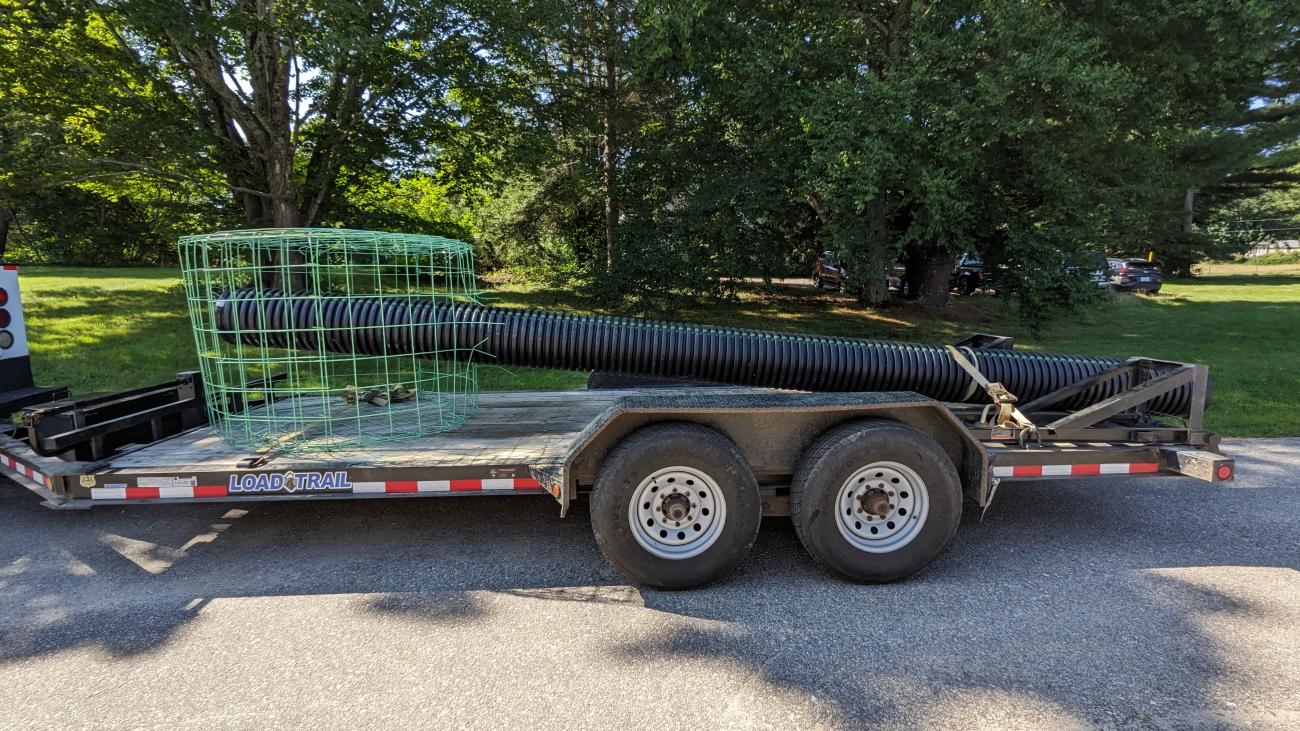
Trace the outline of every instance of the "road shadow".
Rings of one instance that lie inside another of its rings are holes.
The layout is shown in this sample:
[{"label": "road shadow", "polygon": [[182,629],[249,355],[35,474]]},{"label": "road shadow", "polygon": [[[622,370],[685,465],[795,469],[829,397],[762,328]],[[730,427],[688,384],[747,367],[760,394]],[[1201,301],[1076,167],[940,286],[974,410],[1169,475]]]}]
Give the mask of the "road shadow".
[{"label": "road shadow", "polygon": [[[920,709],[894,703],[894,697],[914,699],[917,687],[960,706],[993,697],[1052,709],[1069,722],[1142,727],[1236,726],[1212,693],[1240,661],[1209,626],[1282,623],[1275,604],[1242,597],[1240,587],[1226,586],[1214,568],[1245,569],[1264,582],[1300,569],[1300,489],[1294,483],[1294,455],[1300,440],[1275,440],[1252,451],[1235,484],[1215,486],[1185,479],[1007,483],[985,518],[964,524],[950,550],[922,575],[886,586],[858,586],[820,574],[801,550],[788,524],[765,524],[763,538],[736,578],[745,592],[722,585],[691,592],[642,591],[647,608],[712,622],[682,624],[680,631],[617,646],[609,652],[633,665],[671,658],[681,663],[720,659],[761,677],[765,686],[831,704],[836,722],[855,727],[891,722],[920,723]],[[890,687],[906,686],[908,693],[890,693]],[[1250,672],[1268,675],[1263,663]]]},{"label": "road shadow", "polygon": [[369,612],[415,620],[436,628],[492,622],[491,595],[565,605],[567,611],[616,603],[666,616],[669,630],[647,639],[608,642],[606,656],[633,667],[666,660],[725,663],[762,681],[762,688],[820,699],[839,723],[857,725],[920,717],[891,701],[890,684],[926,687],[953,699],[968,693],[1026,694],[1076,720],[1140,725],[1144,718],[1119,718],[1091,707],[1092,699],[1107,697],[1124,707],[1152,709],[1151,718],[1168,721],[1171,706],[1211,713],[1210,690],[1225,672],[1222,646],[1204,627],[1214,621],[1252,622],[1264,609],[1196,576],[1205,567],[1254,567],[1258,570],[1300,570],[1300,491],[1282,481],[1295,442],[1272,442],[1242,465],[1237,485],[1213,486],[1185,479],[1135,479],[1005,484],[985,519],[964,525],[953,545],[929,570],[907,581],[885,586],[858,586],[827,575],[804,554],[787,519],[766,519],[752,554],[726,582],[690,592],[666,592],[628,586],[599,555],[582,504],[563,522],[549,497],[108,507],[78,512],[51,512],[10,482],[0,492],[0,665],[79,648],[130,658],[164,649],[214,598],[333,594],[359,595]]}]

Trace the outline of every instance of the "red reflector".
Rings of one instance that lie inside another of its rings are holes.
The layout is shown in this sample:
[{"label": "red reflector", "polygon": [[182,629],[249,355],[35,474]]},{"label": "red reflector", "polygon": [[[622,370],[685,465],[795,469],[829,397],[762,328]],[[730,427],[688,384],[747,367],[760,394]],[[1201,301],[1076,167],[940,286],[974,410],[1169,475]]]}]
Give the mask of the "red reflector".
[{"label": "red reflector", "polygon": [[1076,464],[1071,467],[1071,475],[1096,475],[1100,474],[1101,466],[1100,464]]},{"label": "red reflector", "polygon": [[1018,477],[1025,476],[1042,476],[1042,465],[1018,465],[1013,467],[1012,475]]},{"label": "red reflector", "polygon": [[126,498],[131,499],[155,499],[159,498],[159,488],[153,488],[127,487],[125,493]]},{"label": "red reflector", "polygon": [[514,478],[513,485],[513,489],[531,489],[540,488],[541,484],[533,478]]},{"label": "red reflector", "polygon": [[1159,463],[1133,463],[1129,465],[1130,473],[1155,473],[1159,471]]},{"label": "red reflector", "polygon": [[482,489],[482,480],[478,479],[461,479],[459,480],[450,480],[450,491],[476,491]]},{"label": "red reflector", "polygon": [[201,485],[193,487],[193,494],[195,498],[220,497],[227,497],[227,487],[222,485]]},{"label": "red reflector", "polygon": [[386,483],[385,488],[386,492],[391,493],[414,493],[418,491],[418,483],[415,481],[391,481]]},{"label": "red reflector", "polygon": [[1232,478],[1232,468],[1228,465],[1225,464],[1218,467],[1216,473],[1220,480],[1226,480]]}]

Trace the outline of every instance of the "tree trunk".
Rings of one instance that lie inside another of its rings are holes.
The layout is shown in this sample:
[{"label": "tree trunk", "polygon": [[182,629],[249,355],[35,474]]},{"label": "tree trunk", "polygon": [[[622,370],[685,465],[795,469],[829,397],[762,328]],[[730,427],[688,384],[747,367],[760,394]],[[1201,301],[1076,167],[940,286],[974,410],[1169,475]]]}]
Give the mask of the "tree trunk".
[{"label": "tree trunk", "polygon": [[[888,296],[886,252],[890,249],[889,232],[889,219],[894,203],[883,193],[878,193],[865,207],[866,234],[859,267],[867,269],[854,277],[862,284],[858,299],[871,306],[878,306],[884,303]],[[884,77],[895,63],[907,54],[907,32],[910,25],[912,0],[897,0],[889,16],[887,27],[877,23],[867,28],[867,55],[863,60],[870,74]],[[876,49],[883,49],[883,54]]]},{"label": "tree trunk", "polygon": [[617,86],[616,67],[612,59],[612,47],[606,50],[605,64],[604,93],[605,98],[602,146],[602,183],[604,190],[605,233],[606,253],[606,267],[608,272],[614,272],[616,262],[619,207],[619,203],[616,192],[617,176],[616,166],[618,153],[615,120]]},{"label": "tree trunk", "polygon": [[885,303],[888,297],[888,288],[885,276],[886,270],[886,263],[883,246],[878,245],[869,247],[864,258],[869,271],[869,277],[864,283],[862,299],[872,307],[877,307]]},{"label": "tree trunk", "polygon": [[921,274],[922,265],[919,254],[914,247],[908,247],[902,257],[903,272],[901,277],[902,283],[901,287],[904,297],[909,300],[917,299],[921,290]]},{"label": "tree trunk", "polygon": [[266,174],[269,192],[271,196],[270,205],[270,218],[272,226],[278,228],[293,228],[299,225],[299,214],[293,176],[293,157],[292,148],[285,150],[276,150],[268,161]]},{"label": "tree trunk", "polygon": [[904,261],[906,270],[904,277],[909,286],[909,296],[917,299],[925,306],[935,308],[946,306],[950,299],[950,285],[951,275],[956,262],[956,256],[935,245],[926,245],[918,247],[910,247]]},{"label": "tree trunk", "polygon": [[0,210],[0,261],[4,260],[5,255],[7,248],[7,240],[10,228],[10,224],[14,217],[14,215],[10,209],[4,208]]},{"label": "tree trunk", "polygon": [[875,199],[868,204],[864,224],[864,235],[862,243],[862,251],[850,271],[856,285],[860,285],[858,296],[860,301],[872,307],[881,306],[888,298],[888,289],[886,278],[886,256],[888,232],[885,200]]},{"label": "tree trunk", "polygon": [[[290,53],[285,39],[276,36],[269,28],[274,27],[275,5],[267,0],[246,0],[248,9],[267,22],[267,28],[256,28],[245,33],[252,105],[260,132],[252,136],[252,146],[259,151],[265,161],[263,171],[270,223],[273,228],[296,228],[300,223],[298,192],[294,176],[295,145],[293,140],[292,115],[289,104],[289,77]],[[300,291],[305,287],[304,255],[295,249],[283,249],[275,254],[276,266],[272,287]]]}]

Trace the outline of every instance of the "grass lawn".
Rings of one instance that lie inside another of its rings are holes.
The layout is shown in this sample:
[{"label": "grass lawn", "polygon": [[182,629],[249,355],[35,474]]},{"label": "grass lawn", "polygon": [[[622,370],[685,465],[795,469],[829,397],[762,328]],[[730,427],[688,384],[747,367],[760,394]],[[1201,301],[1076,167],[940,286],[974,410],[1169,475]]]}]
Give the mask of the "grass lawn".
[{"label": "grass lawn", "polygon": [[1197,265],[1193,272],[1199,276],[1216,276],[1239,275],[1262,276],[1293,275],[1300,275],[1300,263],[1280,264],[1267,265],[1252,263],[1248,261],[1232,262],[1208,262]]},{"label": "grass lawn", "polygon": [[[693,304],[674,310],[670,318],[690,322],[861,337],[883,337],[932,342],[952,341],[972,331],[1016,335],[1021,348],[1118,356],[1139,355],[1209,363],[1215,383],[1214,404],[1207,416],[1210,428],[1235,436],[1300,435],[1300,269],[1285,266],[1229,272],[1167,283],[1161,294],[1153,297],[1124,296],[1075,318],[1050,324],[1038,337],[1030,337],[1007,313],[1002,302],[985,296],[968,297],[937,316],[906,304],[874,311],[861,309],[845,298],[794,288],[744,289],[735,301]],[[151,269],[90,269],[23,267],[21,281],[34,368],[39,384],[69,385],[75,394],[109,391],[167,380],[176,372],[198,367],[176,270]],[[484,390],[555,389],[581,386],[586,376],[568,372],[488,366],[479,371]],[[502,283],[488,293],[493,305],[591,312],[567,293]]]}]

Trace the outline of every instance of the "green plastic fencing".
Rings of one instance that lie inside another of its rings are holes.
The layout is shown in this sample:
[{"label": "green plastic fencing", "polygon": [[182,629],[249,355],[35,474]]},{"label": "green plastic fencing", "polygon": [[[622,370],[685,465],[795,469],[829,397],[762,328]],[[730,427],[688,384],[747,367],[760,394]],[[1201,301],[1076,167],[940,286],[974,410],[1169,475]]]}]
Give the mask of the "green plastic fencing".
[{"label": "green plastic fencing", "polygon": [[[360,335],[322,327],[320,312],[296,314],[269,328],[265,322],[240,324],[256,337],[234,337],[219,327],[218,310],[233,293],[260,301],[259,311],[312,297],[347,298],[379,298],[386,302],[447,304],[478,300],[471,245],[442,237],[335,229],[269,229],[233,231],[182,237],[179,242],[183,278],[212,426],[229,444],[250,450],[296,452],[335,451],[401,441],[455,428],[476,411],[478,391],[477,370],[469,354],[477,344],[434,341],[429,350],[375,355],[342,354],[325,350],[326,339]],[[380,319],[365,336],[388,342],[383,330],[414,327],[412,323],[389,324]]]}]

